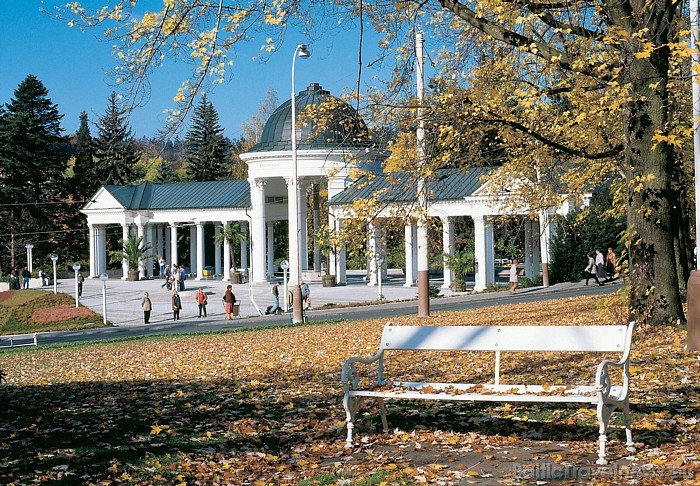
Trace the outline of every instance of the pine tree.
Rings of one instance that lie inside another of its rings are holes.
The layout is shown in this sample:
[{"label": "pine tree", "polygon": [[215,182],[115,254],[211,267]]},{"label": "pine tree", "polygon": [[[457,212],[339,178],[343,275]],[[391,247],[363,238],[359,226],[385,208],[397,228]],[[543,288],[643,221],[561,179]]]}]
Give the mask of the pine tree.
[{"label": "pine tree", "polygon": [[160,183],[174,183],[179,182],[179,178],[173,167],[173,164],[170,160],[164,159],[159,162],[157,169],[156,175],[153,182]]},{"label": "pine tree", "polygon": [[[0,260],[1,265],[15,264],[14,255],[19,246],[38,238],[36,232],[45,231],[57,220],[56,214],[61,210],[45,202],[56,202],[62,199],[65,183],[64,174],[69,156],[66,138],[61,135],[60,122],[63,116],[48,96],[48,90],[36,76],[28,75],[15,90],[14,95],[0,115],[0,201],[9,205],[0,207],[0,224],[11,236],[3,239]],[[35,244],[35,255],[40,254],[41,248]]]},{"label": "pine tree", "polygon": [[75,152],[74,157],[73,176],[70,181],[70,191],[77,200],[84,200],[92,196],[100,188],[100,182],[97,175],[97,170],[96,163],[94,159],[95,145],[88,126],[88,117],[86,112],[82,112],[80,116],[80,127],[76,135]]},{"label": "pine tree", "polygon": [[99,120],[98,129],[99,133],[95,141],[95,156],[97,160],[97,179],[101,185],[122,185],[134,182],[137,178],[135,166],[139,159],[135,141],[127,122],[125,110],[119,107],[116,93],[113,92],[109,99],[109,104],[105,113]]},{"label": "pine tree", "polygon": [[231,178],[231,162],[229,158],[229,143],[223,135],[223,130],[219,124],[217,112],[207,97],[203,96],[200,103],[195,107],[191,127],[186,136],[185,142],[186,152],[186,173],[189,180],[194,181],[222,180]]}]

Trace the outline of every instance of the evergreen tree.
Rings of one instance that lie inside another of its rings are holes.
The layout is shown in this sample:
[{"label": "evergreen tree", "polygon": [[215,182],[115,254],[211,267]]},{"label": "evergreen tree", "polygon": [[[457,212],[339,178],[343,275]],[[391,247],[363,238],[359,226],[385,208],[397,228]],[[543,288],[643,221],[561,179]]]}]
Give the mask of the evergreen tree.
[{"label": "evergreen tree", "polygon": [[[19,265],[14,259],[15,252],[26,242],[38,242],[38,233],[48,230],[60,217],[61,208],[46,202],[57,202],[62,199],[65,184],[64,173],[69,157],[66,138],[61,135],[60,122],[63,116],[48,96],[48,90],[36,76],[28,75],[19,85],[10,101],[0,115],[0,201],[8,206],[0,206],[0,226],[11,236],[3,239],[0,257],[0,264],[6,268],[8,264]],[[35,255],[41,254],[41,245],[35,245]],[[44,238],[43,245],[50,242]]]},{"label": "evergreen tree", "polygon": [[173,183],[180,182],[179,178],[173,167],[173,163],[169,160],[164,159],[159,162],[157,169],[156,175],[153,182],[160,183]]},{"label": "evergreen tree", "polygon": [[73,175],[70,181],[70,189],[76,200],[84,200],[92,196],[100,188],[100,182],[97,175],[96,163],[94,159],[94,151],[95,153],[94,141],[91,135],[88,124],[88,117],[86,112],[82,112],[80,116],[80,127],[76,135]]},{"label": "evergreen tree", "polygon": [[139,159],[135,141],[127,122],[125,110],[118,105],[117,95],[113,92],[109,99],[109,104],[104,116],[100,118],[98,126],[98,136],[95,142],[95,156],[97,160],[97,179],[101,185],[113,184],[118,185],[133,183],[137,178],[135,166]]},{"label": "evergreen tree", "polygon": [[195,108],[192,121],[192,125],[186,136],[185,142],[186,154],[186,173],[189,180],[194,181],[203,181],[229,179],[231,175],[231,163],[229,157],[229,144],[223,134],[223,130],[219,124],[217,112],[206,96],[202,96],[201,102]]}]

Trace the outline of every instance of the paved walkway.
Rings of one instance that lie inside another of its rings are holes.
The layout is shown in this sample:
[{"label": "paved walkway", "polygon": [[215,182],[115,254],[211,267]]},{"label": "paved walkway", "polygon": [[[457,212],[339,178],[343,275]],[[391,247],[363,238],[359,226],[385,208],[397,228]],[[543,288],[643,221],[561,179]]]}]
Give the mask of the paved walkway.
[{"label": "paved walkway", "polygon": [[[171,293],[162,287],[164,280],[145,280],[137,282],[129,282],[111,278],[106,284],[107,318],[113,325],[120,326],[143,326],[143,313],[139,303],[144,291],[149,292],[153,307],[150,322],[155,324],[172,322]],[[182,305],[181,320],[203,322],[224,320],[222,299],[227,283],[218,280],[185,280],[186,290],[181,293]],[[351,272],[348,276],[348,285],[327,288],[315,283],[310,284],[312,305],[315,310],[331,304],[343,306],[352,304],[377,302],[378,288],[374,286],[370,287],[363,279],[364,272]],[[232,286],[240,306],[241,319],[259,317],[258,309],[264,313],[267,307],[272,304],[271,285],[255,285],[242,284]],[[388,278],[382,285],[382,292],[387,301],[399,301],[415,299],[417,295],[417,287],[407,288],[403,286],[405,280],[400,270],[390,270]],[[102,314],[102,283],[97,279],[86,279],[80,303]],[[208,316],[206,320],[197,318],[198,310],[195,295],[198,287],[202,287],[209,297]],[[547,292],[582,287],[582,283],[563,283],[546,289],[542,288],[523,289],[522,292]],[[441,296],[464,296],[470,299],[493,298],[493,293],[486,294],[454,293],[447,289],[441,289]],[[74,280],[67,279],[58,281],[58,291],[74,295]],[[443,282],[439,279],[431,281],[431,285],[439,285]],[[473,288],[473,282],[467,282],[467,289]],[[504,297],[509,294],[504,290]]]}]

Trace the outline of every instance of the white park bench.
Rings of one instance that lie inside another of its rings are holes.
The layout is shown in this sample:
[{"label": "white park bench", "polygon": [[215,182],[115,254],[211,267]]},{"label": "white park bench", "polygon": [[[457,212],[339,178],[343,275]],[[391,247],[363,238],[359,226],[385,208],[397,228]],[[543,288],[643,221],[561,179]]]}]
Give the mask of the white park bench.
[{"label": "white park bench", "polygon": [[[389,431],[386,416],[385,399],[420,399],[461,401],[587,403],[596,405],[600,436],[597,464],[607,465],[605,448],[609,421],[613,411],[623,411],[626,434],[626,449],[631,452],[635,451],[631,430],[631,419],[629,411],[629,360],[634,321],[626,326],[395,326],[390,323],[385,324],[378,353],[372,358],[350,357],[342,366],[341,379],[344,389],[343,405],[346,411],[347,437],[346,446],[351,448],[357,411],[364,398],[375,398],[378,404],[384,431]],[[419,382],[389,382],[385,380],[383,360],[385,351],[489,351],[495,354],[494,383],[441,383]],[[500,373],[501,353],[506,351],[519,352],[564,352],[619,353],[620,359],[616,361],[604,359],[597,367],[593,384],[534,385],[502,383]],[[360,376],[357,365],[377,363],[376,389],[358,389]],[[621,383],[613,385],[609,370],[618,367]]]}]

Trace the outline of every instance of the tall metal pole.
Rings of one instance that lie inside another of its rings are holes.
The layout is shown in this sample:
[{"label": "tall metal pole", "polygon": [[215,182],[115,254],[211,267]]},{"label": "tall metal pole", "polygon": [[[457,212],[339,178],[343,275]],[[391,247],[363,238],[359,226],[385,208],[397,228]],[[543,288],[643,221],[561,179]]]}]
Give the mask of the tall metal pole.
[{"label": "tall metal pole", "polygon": [[299,207],[298,165],[297,160],[296,117],[295,63],[297,56],[305,58],[311,56],[306,45],[301,44],[296,47],[293,56],[291,74],[291,84],[292,88],[291,101],[291,142],[293,173],[292,180],[292,191],[293,197],[289,198],[289,239],[290,285],[292,289],[293,310],[292,315],[292,323],[303,323],[301,290],[300,283],[301,279],[300,266],[300,247],[299,240],[300,236]]},{"label": "tall metal pole", "polygon": [[429,274],[427,212],[427,189],[424,175],[425,153],[425,142],[423,113],[424,91],[424,67],[423,36],[422,32],[416,32],[415,43],[417,71],[417,98],[418,104],[417,115],[418,119],[417,138],[417,150],[419,167],[418,188],[418,203],[419,211],[417,225],[417,249],[418,255],[417,259],[418,281],[418,317],[430,317],[429,282]]},{"label": "tall metal pole", "polygon": [[695,189],[695,201],[696,209],[695,228],[696,232],[695,237],[696,242],[695,253],[696,266],[689,279],[687,288],[688,322],[687,346],[689,351],[700,351],[700,345],[700,87],[697,70],[700,66],[700,56],[697,49],[700,38],[700,29],[698,15],[700,8],[698,0],[690,0],[690,46],[692,53],[691,71],[692,75],[692,105]]}]

